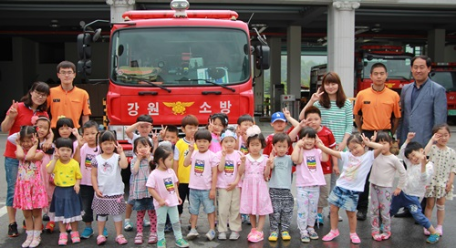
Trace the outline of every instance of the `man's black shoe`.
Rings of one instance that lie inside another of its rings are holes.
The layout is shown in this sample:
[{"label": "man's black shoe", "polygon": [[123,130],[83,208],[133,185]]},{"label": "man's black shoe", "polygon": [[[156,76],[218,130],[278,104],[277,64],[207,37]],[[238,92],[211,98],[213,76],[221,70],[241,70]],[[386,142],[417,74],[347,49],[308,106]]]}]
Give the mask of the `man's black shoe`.
[{"label": "man's black shoe", "polygon": [[362,221],[366,220],[367,216],[366,217],[366,212],[360,211],[358,211],[356,215],[357,219],[358,220]]},{"label": "man's black shoe", "polygon": [[8,230],[8,236],[11,237],[17,237],[19,235],[17,227],[17,223],[15,222],[10,224],[9,223]]},{"label": "man's black shoe", "polygon": [[412,215],[408,209],[404,209],[404,211],[402,211],[402,212],[395,215],[394,216],[394,217],[399,218],[408,218],[413,217]]}]

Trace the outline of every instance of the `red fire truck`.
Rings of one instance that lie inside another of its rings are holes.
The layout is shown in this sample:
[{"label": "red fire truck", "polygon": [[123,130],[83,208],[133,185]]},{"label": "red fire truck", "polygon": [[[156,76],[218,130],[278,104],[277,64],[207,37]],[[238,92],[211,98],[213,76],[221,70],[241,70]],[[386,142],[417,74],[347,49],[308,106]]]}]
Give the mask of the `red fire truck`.
[{"label": "red fire truck", "polygon": [[[185,0],[172,0],[170,11],[129,11],[123,14],[124,23],[113,23],[110,35],[109,62],[109,85],[106,101],[108,129],[116,131],[118,139],[128,156],[132,156],[131,146],[126,141],[125,128],[134,123],[139,115],[146,114],[153,118],[155,127],[163,125],[173,125],[180,126],[182,118],[189,114],[195,115],[202,125],[207,124],[209,115],[220,112],[227,113],[231,124],[235,124],[239,115],[248,114],[253,115],[254,98],[252,88],[254,75],[252,67],[254,65],[260,70],[269,68],[269,49],[263,37],[257,32],[253,32],[255,39],[251,39],[248,24],[237,19],[238,13],[227,10],[187,10],[190,4]],[[78,62],[78,72],[84,74],[90,71],[90,51],[89,46],[91,33],[86,32],[78,37],[81,61]]]},{"label": "red fire truck", "polygon": [[[355,53],[355,73],[354,96],[360,91],[370,87],[372,83],[370,76],[370,70],[372,65],[376,63],[384,63],[388,70],[388,78],[386,84],[386,86],[400,93],[402,87],[412,81],[411,74],[411,60],[414,55],[404,52],[402,46],[378,45],[363,45]],[[310,84],[311,93],[316,92],[327,69],[326,65],[313,66],[311,70],[311,80]]]},{"label": "red fire truck", "polygon": [[432,80],[438,83],[443,86],[446,90],[447,102],[448,115],[448,119],[456,119],[456,63],[432,63],[432,70],[429,76]]}]

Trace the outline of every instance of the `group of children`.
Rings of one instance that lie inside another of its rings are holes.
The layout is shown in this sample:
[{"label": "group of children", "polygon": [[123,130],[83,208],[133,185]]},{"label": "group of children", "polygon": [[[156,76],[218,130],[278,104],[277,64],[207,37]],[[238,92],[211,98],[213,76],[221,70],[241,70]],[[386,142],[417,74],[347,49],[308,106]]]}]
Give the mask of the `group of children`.
[{"label": "group of children", "polygon": [[[275,132],[265,138],[251,116],[247,115],[240,116],[235,131],[228,128],[228,115],[221,113],[210,115],[207,128],[199,128],[198,119],[191,114],[182,119],[183,138],[178,139],[178,129],[172,126],[162,127],[160,134],[152,133],[152,118],[147,115],[139,116],[136,123],[126,129],[126,133],[133,146],[134,156],[130,163],[131,172],[129,198],[125,203],[121,170],[128,168],[129,164],[121,145],[117,142],[115,133],[111,131],[99,132],[97,123],[90,120],[83,125],[81,137],[69,118],[58,119],[55,137],[50,128],[50,121],[45,117],[36,118],[34,125],[22,127],[20,132],[7,138],[17,146],[16,156],[20,162],[13,207],[23,210],[27,235],[22,247],[35,247],[39,245],[42,226],[42,209],[51,217],[45,228],[52,231],[56,221],[60,232],[58,244],[79,243],[81,239],[93,236],[92,222],[96,216],[98,234],[96,241],[98,245],[106,243],[108,234],[105,226],[108,214],[113,219],[116,231],[115,242],[126,245],[127,241],[122,234],[122,215],[126,213],[126,225],[133,210],[137,212],[135,244],[143,244],[143,224],[146,211],[151,223],[148,243],[157,243],[157,247],[166,247],[164,232],[167,227],[173,230],[177,247],[188,247],[188,242],[183,238],[180,220],[185,199],[189,201],[190,229],[186,239],[194,239],[200,236],[196,228],[201,204],[209,222],[209,230],[205,235],[210,241],[216,237],[216,221],[219,240],[238,240],[242,226],[241,215],[248,215],[252,226],[247,238],[249,242],[258,242],[264,239],[263,228],[268,214],[270,225],[269,241],[274,242],[280,237],[284,240],[291,240],[289,228],[293,217],[294,199],[291,191],[294,174],[296,178],[297,221],[301,242],[320,239],[313,226],[322,223],[322,209],[330,204],[331,231],[321,239],[328,242],[339,236],[338,224],[340,207],[346,210],[350,229],[350,239],[354,244],[362,242],[356,232],[356,209],[359,193],[363,191],[366,178],[370,171],[372,221],[372,238],[378,242],[391,237],[391,217],[402,207],[408,208],[418,223],[422,225],[430,243],[437,243],[442,233],[445,199],[452,196],[452,187],[456,166],[453,162],[456,157],[455,151],[446,146],[450,134],[448,126],[440,125],[435,128],[433,137],[425,149],[418,143],[412,141],[414,134],[410,133],[399,154],[407,169],[391,151],[392,140],[389,134],[380,132],[369,138],[359,134],[352,134],[347,142],[348,152],[336,151],[334,137],[329,129],[321,125],[321,115],[318,108],[308,107],[301,122],[294,120],[286,109],[272,115],[271,124]],[[329,188],[330,175],[333,171],[339,174],[337,163],[341,163],[342,171],[334,189]],[[431,226],[430,217],[436,203],[438,227]],[[424,215],[420,206],[419,197],[427,196],[428,204]],[[397,187],[392,189],[395,172],[401,175]],[[78,231],[78,223],[81,219],[86,225],[82,235]],[[294,126],[286,133],[287,122]],[[50,140],[54,140],[52,147],[45,146]]]}]

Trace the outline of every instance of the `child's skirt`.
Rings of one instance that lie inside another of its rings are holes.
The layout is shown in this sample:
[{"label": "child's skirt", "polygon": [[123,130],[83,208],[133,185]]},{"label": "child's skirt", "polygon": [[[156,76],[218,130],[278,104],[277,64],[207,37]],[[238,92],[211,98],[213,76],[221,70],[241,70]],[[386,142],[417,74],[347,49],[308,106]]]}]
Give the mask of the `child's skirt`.
[{"label": "child's skirt", "polygon": [[52,199],[50,208],[50,212],[55,215],[54,219],[56,223],[57,222],[61,221],[64,223],[69,223],[82,220],[83,211],[81,198],[74,190],[73,186],[69,187],[60,187],[56,186],[54,192]]},{"label": "child's skirt", "polygon": [[94,197],[92,204],[93,213],[97,215],[118,215],[123,214],[126,210],[126,204],[123,195],[105,196],[101,198],[99,197],[95,194]]},{"label": "child's skirt", "polygon": [[137,199],[134,201],[133,210],[137,211],[148,210],[153,210],[155,209],[153,203],[153,198],[151,197],[149,198]]}]

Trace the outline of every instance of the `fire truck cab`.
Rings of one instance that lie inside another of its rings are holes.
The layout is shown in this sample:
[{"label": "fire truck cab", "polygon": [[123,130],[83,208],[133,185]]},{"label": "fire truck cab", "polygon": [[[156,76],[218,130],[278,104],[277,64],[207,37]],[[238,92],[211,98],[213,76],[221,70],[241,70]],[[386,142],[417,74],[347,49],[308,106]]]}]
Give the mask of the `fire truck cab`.
[{"label": "fire truck cab", "polygon": [[432,80],[441,85],[446,89],[447,102],[448,116],[449,119],[456,119],[456,63],[433,63],[431,72],[429,76]]}]

